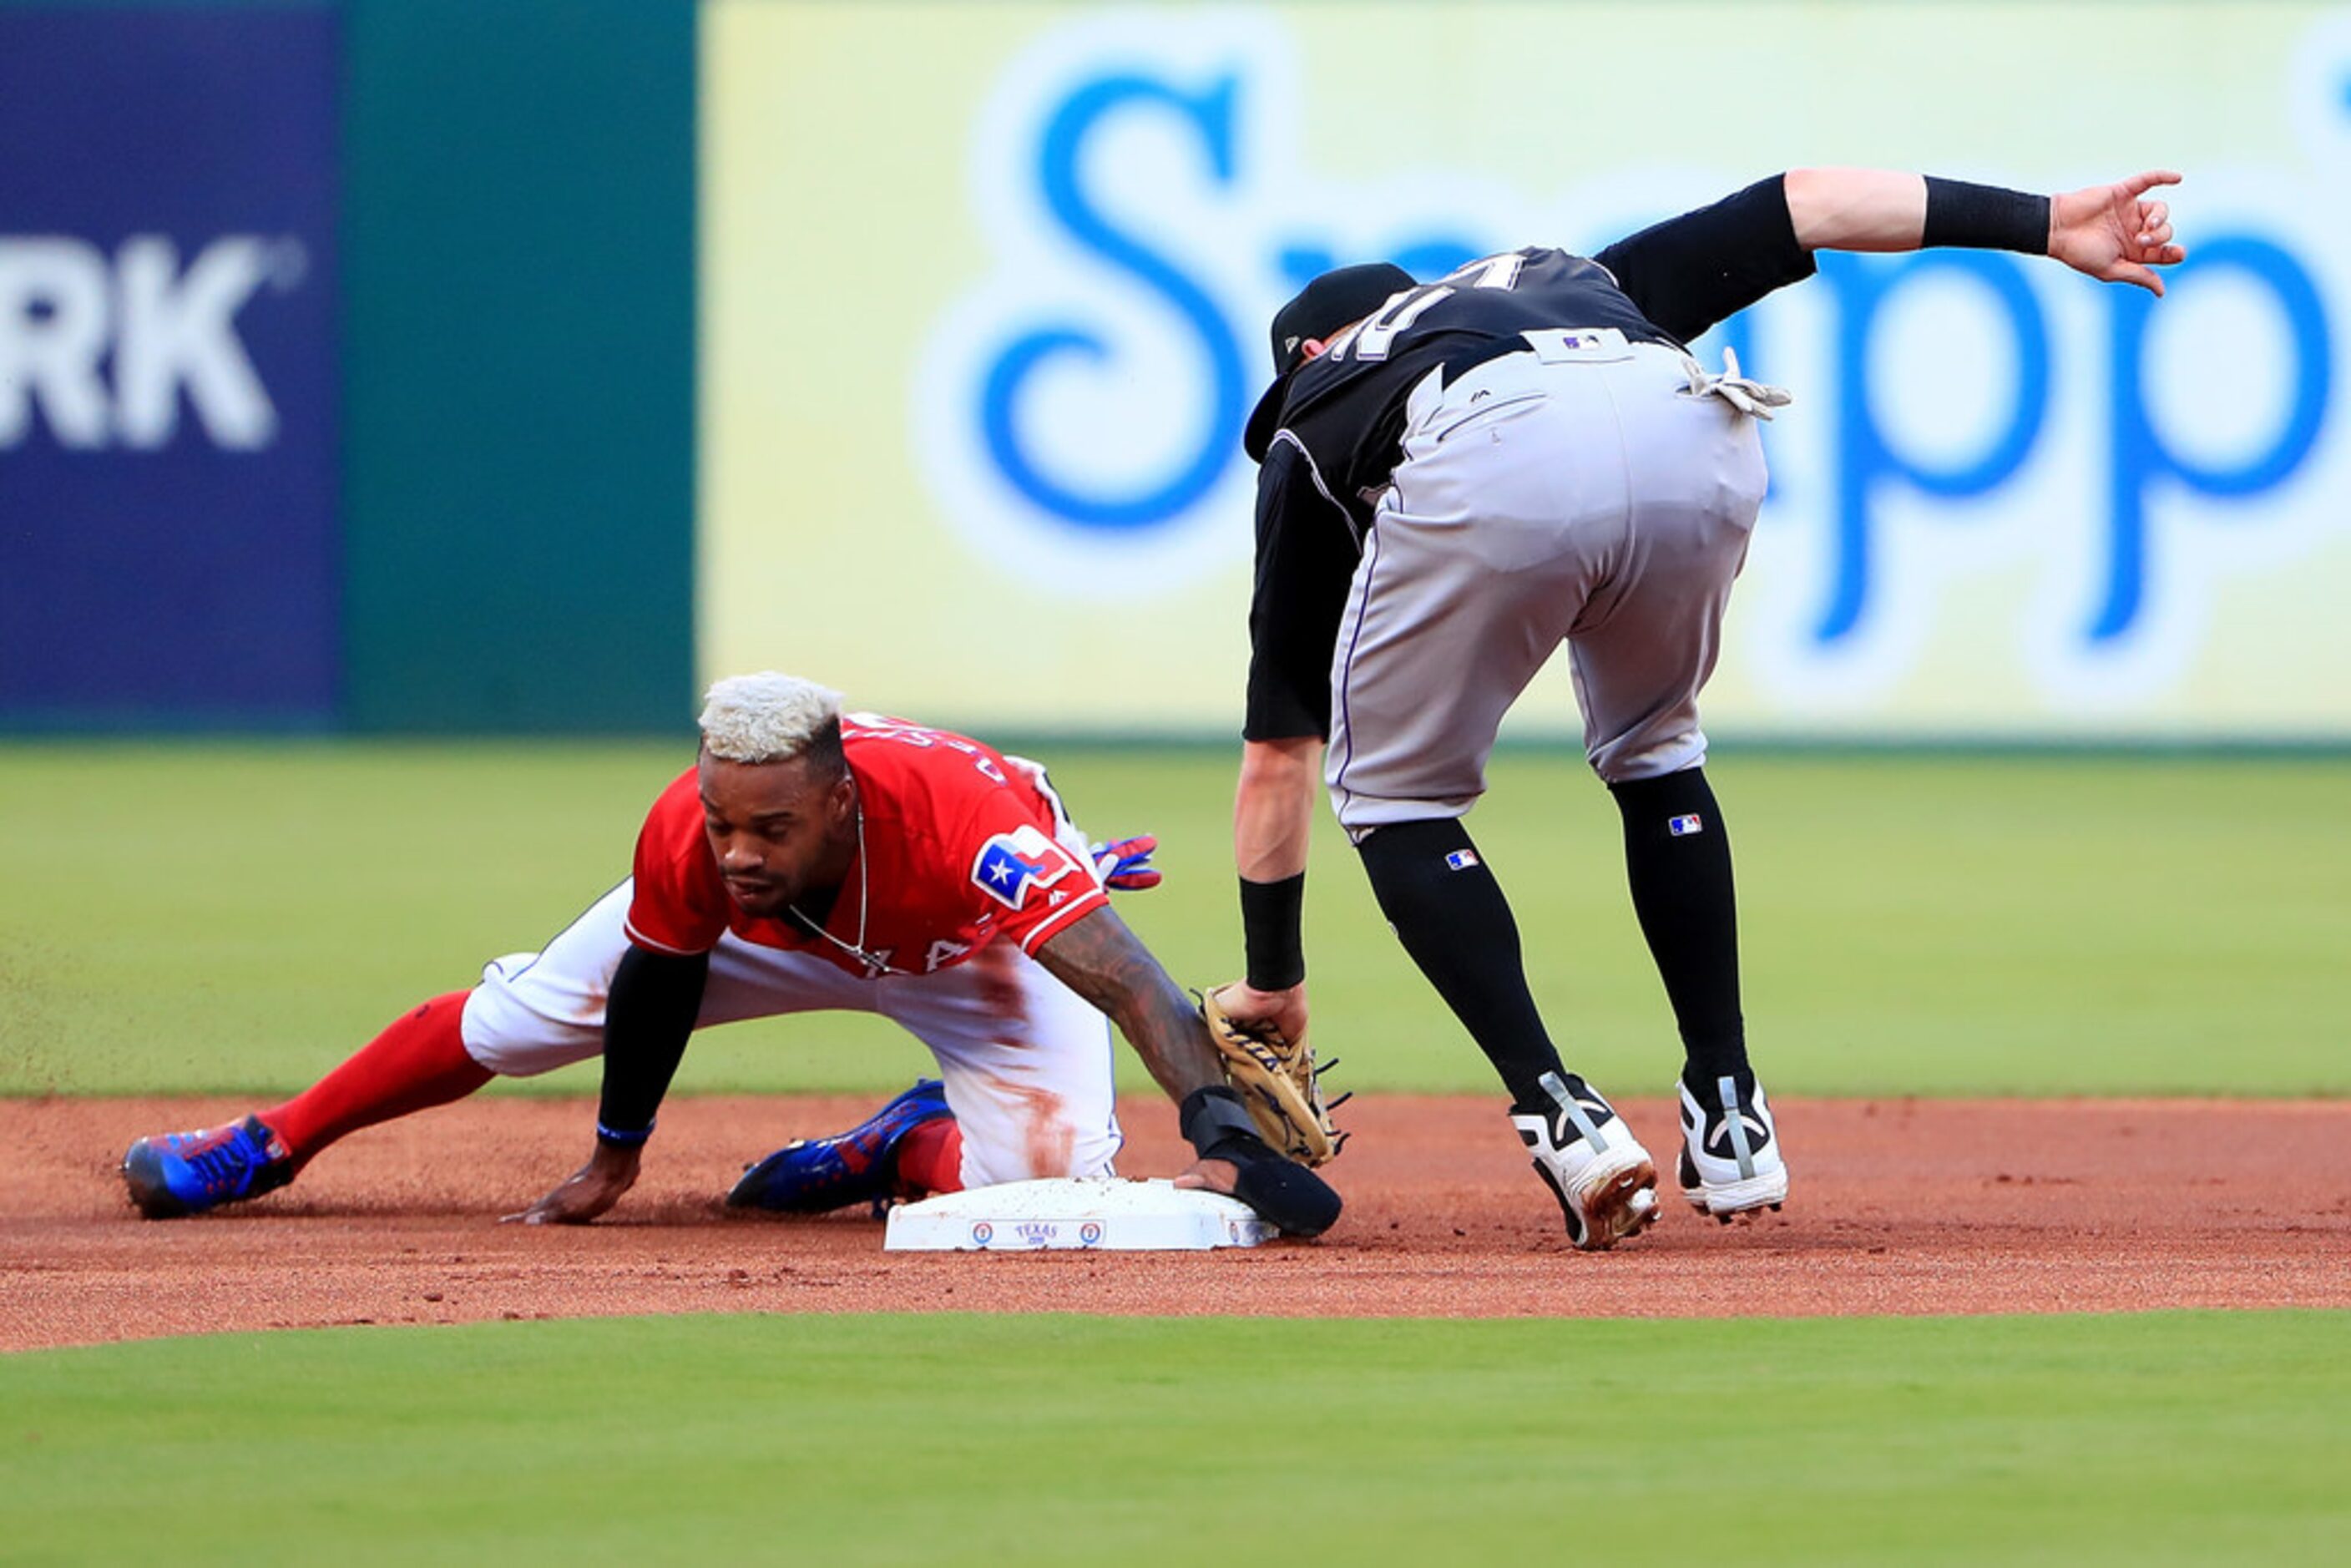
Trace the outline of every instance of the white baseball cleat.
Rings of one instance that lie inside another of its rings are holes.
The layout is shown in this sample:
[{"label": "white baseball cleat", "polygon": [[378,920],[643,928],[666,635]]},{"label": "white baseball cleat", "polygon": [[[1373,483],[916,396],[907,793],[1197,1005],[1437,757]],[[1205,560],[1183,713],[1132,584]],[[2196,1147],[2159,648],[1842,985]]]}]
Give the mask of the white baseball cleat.
[{"label": "white baseball cleat", "polygon": [[1696,1209],[1729,1224],[1733,1217],[1767,1207],[1778,1210],[1788,1196],[1789,1179],[1768,1101],[1759,1082],[1742,1103],[1733,1079],[1725,1075],[1714,1086],[1715,1107],[1703,1107],[1686,1083],[1679,1086],[1683,1138],[1677,1169],[1684,1198]]},{"label": "white baseball cleat", "polygon": [[1514,1108],[1510,1119],[1531,1155],[1533,1165],[1560,1202],[1572,1244],[1581,1250],[1604,1250],[1644,1229],[1657,1218],[1656,1173],[1653,1160],[1603,1097],[1578,1079],[1573,1091],[1558,1074],[1547,1073],[1539,1082],[1555,1104],[1548,1111]]}]

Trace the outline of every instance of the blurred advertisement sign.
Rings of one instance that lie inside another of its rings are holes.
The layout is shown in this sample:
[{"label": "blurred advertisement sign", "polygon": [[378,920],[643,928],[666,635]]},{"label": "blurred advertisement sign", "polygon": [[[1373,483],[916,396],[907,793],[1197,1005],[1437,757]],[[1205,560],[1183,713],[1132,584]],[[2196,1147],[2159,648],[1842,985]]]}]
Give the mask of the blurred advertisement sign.
[{"label": "blurred advertisement sign", "polygon": [[335,223],[339,49],[334,13],[321,8],[0,9],[0,719],[314,724],[332,717],[340,652],[337,528]]},{"label": "blurred advertisement sign", "polygon": [[[1490,5],[1081,10],[1047,6],[844,8],[715,0],[705,10],[703,666],[799,665],[884,706],[973,721],[1172,731],[1237,724],[1254,477],[1238,432],[1268,372],[1264,321],[1301,280],[1332,265],[1384,256],[1424,277],[1526,242],[1587,249],[1791,165],[1876,162],[2050,191],[2168,165],[2189,176],[2173,198],[2189,257],[2163,301],[2014,255],[1823,256],[1820,277],[1763,302],[1698,345],[1797,393],[1766,436],[1775,476],[1707,712],[1720,735],[2351,738],[2351,438],[2340,415],[2351,314],[2351,215],[2314,195],[2351,180],[2351,11],[2316,7],[1689,5],[1664,7]],[[1520,709],[1519,732],[1576,733],[1563,668]],[[872,581],[871,595],[800,591],[813,580]],[[890,115],[860,106],[887,83]]]}]

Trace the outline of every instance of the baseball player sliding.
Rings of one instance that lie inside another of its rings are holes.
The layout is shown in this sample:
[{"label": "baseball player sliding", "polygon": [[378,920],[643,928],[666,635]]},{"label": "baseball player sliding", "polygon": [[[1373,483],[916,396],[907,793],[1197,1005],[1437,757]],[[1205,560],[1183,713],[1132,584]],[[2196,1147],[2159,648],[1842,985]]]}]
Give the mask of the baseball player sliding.
[{"label": "baseball player sliding", "polygon": [[1633,902],[1682,1036],[1680,1187],[1690,1204],[1724,1219],[1783,1202],[1790,1185],[1773,1115],[1749,1061],[1740,1001],[1731,857],[1723,816],[1707,780],[1696,700],[1716,661],[1722,615],[1766,486],[1757,426],[1788,394],[1693,361],[1683,345],[1723,319],[1814,270],[1813,251],[1976,246],[2048,255],[2093,277],[2164,291],[2153,267],[2179,263],[2158,172],[2051,198],[1904,172],[1812,168],[1772,178],[1584,256],[1535,246],[1488,257],[1426,285],[1391,266],[1355,266],[1317,277],[1273,318],[1274,382],[1247,424],[1246,449],[1259,465],[1247,719],[1234,829],[1247,946],[1246,979],[1217,993],[1236,1021],[1301,1040],[1308,1019],[1299,915],[1318,773],[1405,947],[1485,1052],[1513,1099],[1510,1115],[1580,1249],[1606,1249],[1655,1219],[1655,1164],[1599,1092],[1565,1067],[1531,998],[1510,906],[1461,820],[1479,797],[1500,717],[1562,641],[1569,651],[1589,758],[1620,809]]},{"label": "baseball player sliding", "polygon": [[[539,951],[491,962],[475,988],[427,1000],[299,1096],[226,1126],[136,1141],[121,1165],[133,1202],[151,1218],[188,1215],[278,1188],[333,1141],[357,1129],[464,1097],[499,1074],[534,1075],[601,1052],[604,1075],[593,1149],[584,1166],[514,1219],[583,1223],[609,1210],[632,1186],[664,1095],[694,1030],[733,1020],[833,1009],[874,1011],[899,1022],[931,1048],[944,1082],[920,1083],[850,1135],[789,1145],[751,1169],[729,1197],[737,1206],[803,1211],[1034,1177],[1107,1175],[1119,1145],[1107,1013],[1173,1100],[1199,1159],[1178,1182],[1233,1194],[1287,1233],[1313,1236],[1336,1220],[1340,1199],[1317,1176],[1270,1150],[1232,1088],[1204,1019],[1110,906],[1101,870],[1039,767],[946,731],[841,710],[835,693],[770,673],[720,681],[707,694],[698,760],[656,800],[637,841],[633,873]],[[1112,884],[1149,885],[1136,840],[1103,857]]]}]

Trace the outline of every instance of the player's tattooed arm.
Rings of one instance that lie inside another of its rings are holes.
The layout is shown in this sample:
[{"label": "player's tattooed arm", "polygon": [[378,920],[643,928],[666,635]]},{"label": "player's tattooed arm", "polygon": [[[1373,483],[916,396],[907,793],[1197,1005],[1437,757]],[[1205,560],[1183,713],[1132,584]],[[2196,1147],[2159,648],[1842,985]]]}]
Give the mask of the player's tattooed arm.
[{"label": "player's tattooed arm", "polygon": [[1086,915],[1040,946],[1036,956],[1049,971],[1113,1019],[1163,1088],[1181,1108],[1179,1124],[1199,1156],[1176,1180],[1179,1186],[1232,1195],[1289,1234],[1311,1237],[1326,1230],[1341,1213],[1340,1197],[1315,1173],[1267,1147],[1235,1091],[1227,1086],[1222,1061],[1203,1018],[1119,917],[1106,907]]},{"label": "player's tattooed arm", "polygon": [[1112,1019],[1163,1089],[1179,1104],[1195,1089],[1224,1083],[1221,1061],[1202,1019],[1188,998],[1117,914],[1105,906],[1083,916],[1043,943],[1034,955],[1050,974]]}]

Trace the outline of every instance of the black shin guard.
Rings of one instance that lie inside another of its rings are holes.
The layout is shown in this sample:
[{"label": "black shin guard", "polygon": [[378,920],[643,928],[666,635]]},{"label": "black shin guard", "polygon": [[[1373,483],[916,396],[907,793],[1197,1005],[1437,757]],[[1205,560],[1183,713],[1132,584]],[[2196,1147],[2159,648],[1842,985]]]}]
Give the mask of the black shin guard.
[{"label": "black shin guard", "polygon": [[1610,787],[1623,817],[1628,879],[1635,912],[1674,1010],[1687,1053],[1685,1078],[1711,1104],[1719,1078],[1732,1075],[1743,1093],[1751,1090],[1739,992],[1735,900],[1730,848],[1719,810],[1701,768]]},{"label": "black shin guard", "polygon": [[1535,1008],[1524,976],[1520,935],[1507,900],[1458,819],[1439,819],[1383,826],[1358,846],[1378,903],[1412,958],[1484,1051],[1518,1103],[1535,1108],[1550,1103],[1537,1084],[1544,1073],[1564,1071]]}]

